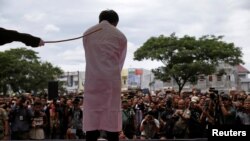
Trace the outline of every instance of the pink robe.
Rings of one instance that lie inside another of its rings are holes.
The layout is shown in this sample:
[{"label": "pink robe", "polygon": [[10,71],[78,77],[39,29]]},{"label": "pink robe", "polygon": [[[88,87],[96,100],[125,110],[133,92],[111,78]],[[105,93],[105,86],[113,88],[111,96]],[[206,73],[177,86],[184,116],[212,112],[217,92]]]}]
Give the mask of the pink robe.
[{"label": "pink robe", "polygon": [[127,40],[124,34],[115,27],[106,21],[102,21],[102,22],[94,26],[87,30],[84,34],[87,34],[102,27],[102,30],[87,36],[83,38],[83,43],[85,51],[86,65],[85,83],[84,94],[84,106],[83,117],[84,131],[103,130],[112,132],[116,132],[121,131],[122,127],[121,106],[121,72],[124,62],[126,56],[127,46]]}]

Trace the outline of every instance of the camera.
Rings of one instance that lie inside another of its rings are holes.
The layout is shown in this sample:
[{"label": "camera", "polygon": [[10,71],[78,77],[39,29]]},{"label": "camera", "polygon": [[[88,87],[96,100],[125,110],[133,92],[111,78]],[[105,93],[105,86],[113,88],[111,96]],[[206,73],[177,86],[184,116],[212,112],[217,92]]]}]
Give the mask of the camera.
[{"label": "camera", "polygon": [[205,100],[204,109],[204,110],[208,110],[209,106],[209,102],[211,102],[209,100]]},{"label": "camera", "polygon": [[214,101],[217,100],[218,96],[218,92],[219,94],[218,90],[215,90],[215,88],[209,88],[210,99]]}]

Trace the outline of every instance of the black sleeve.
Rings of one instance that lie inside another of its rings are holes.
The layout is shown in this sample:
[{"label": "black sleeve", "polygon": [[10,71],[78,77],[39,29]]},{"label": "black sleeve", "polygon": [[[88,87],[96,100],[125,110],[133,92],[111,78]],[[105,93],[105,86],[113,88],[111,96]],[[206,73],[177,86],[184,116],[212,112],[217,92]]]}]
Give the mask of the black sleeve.
[{"label": "black sleeve", "polygon": [[24,33],[20,33],[16,31],[12,30],[8,30],[3,28],[0,28],[0,45],[3,45],[7,43],[12,43],[10,42],[16,41],[23,42],[25,45],[34,47],[38,47],[39,43],[41,39],[37,37],[33,36],[29,34]]}]

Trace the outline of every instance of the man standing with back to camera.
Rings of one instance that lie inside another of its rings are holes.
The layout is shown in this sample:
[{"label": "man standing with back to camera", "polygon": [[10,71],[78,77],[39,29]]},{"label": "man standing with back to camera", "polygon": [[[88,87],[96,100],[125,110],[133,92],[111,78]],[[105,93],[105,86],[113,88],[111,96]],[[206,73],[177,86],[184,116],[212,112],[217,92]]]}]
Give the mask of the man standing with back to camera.
[{"label": "man standing with back to camera", "polygon": [[101,30],[95,33],[90,35],[83,38],[83,43],[85,51],[86,65],[85,87],[84,100],[84,115],[83,119],[84,129],[86,132],[86,141],[96,141],[100,134],[100,130],[106,131],[108,141],[119,141],[119,134],[118,132],[122,130],[121,103],[121,72],[124,62],[126,56],[127,46],[127,40],[125,36],[121,31],[116,28],[119,20],[118,14],[112,10],[105,10],[100,13],[99,18],[99,24],[96,25],[88,29],[84,34],[87,34],[93,31],[97,30],[101,28]]}]

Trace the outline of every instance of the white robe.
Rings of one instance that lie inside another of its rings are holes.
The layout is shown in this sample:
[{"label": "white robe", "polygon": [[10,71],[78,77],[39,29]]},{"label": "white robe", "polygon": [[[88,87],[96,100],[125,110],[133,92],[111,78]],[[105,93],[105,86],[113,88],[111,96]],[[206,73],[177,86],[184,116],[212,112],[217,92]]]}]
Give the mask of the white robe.
[{"label": "white robe", "polygon": [[127,46],[127,40],[124,34],[115,27],[106,21],[102,21],[102,22],[88,29],[84,34],[87,34],[102,27],[102,30],[89,35],[83,38],[83,43],[85,51],[86,65],[85,83],[84,100],[83,122],[84,126],[84,131],[103,130],[112,132],[116,132],[121,131],[122,127],[121,106],[121,72],[124,62],[126,56]]}]

